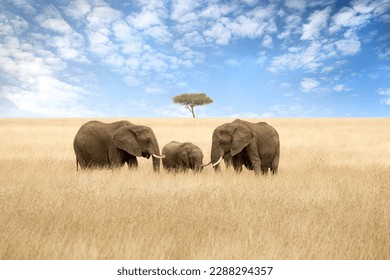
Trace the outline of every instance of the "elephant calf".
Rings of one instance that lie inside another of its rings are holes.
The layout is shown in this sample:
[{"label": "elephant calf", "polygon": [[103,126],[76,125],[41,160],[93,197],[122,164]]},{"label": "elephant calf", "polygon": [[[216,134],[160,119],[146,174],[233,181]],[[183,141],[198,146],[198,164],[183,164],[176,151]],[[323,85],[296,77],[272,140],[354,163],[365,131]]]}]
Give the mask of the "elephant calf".
[{"label": "elephant calf", "polygon": [[199,147],[189,142],[182,143],[173,141],[165,145],[161,152],[166,156],[162,161],[163,166],[165,170],[172,171],[184,171],[190,169],[197,171],[201,171],[203,167],[203,153]]}]

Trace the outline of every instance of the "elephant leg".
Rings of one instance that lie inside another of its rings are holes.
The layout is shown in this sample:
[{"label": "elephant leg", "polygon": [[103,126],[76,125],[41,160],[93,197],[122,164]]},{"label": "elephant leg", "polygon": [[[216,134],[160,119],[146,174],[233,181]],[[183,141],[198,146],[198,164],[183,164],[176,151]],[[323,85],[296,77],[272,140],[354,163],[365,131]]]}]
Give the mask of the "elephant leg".
[{"label": "elephant leg", "polygon": [[259,174],[262,169],[261,162],[258,149],[256,143],[253,141],[246,149],[247,158],[248,158],[252,168],[253,168],[255,174]]},{"label": "elephant leg", "polygon": [[261,165],[261,171],[262,175],[264,175],[268,174],[268,170],[269,166],[267,165]]},{"label": "elephant leg", "polygon": [[136,156],[134,156],[130,155],[128,160],[128,164],[129,168],[137,168],[138,166],[138,162]]},{"label": "elephant leg", "polygon": [[215,172],[221,172],[221,168],[219,164],[218,165],[213,167]]},{"label": "elephant leg", "polygon": [[242,171],[242,164],[243,164],[241,159],[241,155],[239,154],[237,155],[233,157],[232,156],[233,167],[236,172],[239,173]]},{"label": "elephant leg", "polygon": [[232,164],[232,158],[230,153],[229,153],[224,156],[224,160],[226,168],[229,168]]},{"label": "elephant leg", "polygon": [[279,162],[279,152],[277,152],[276,155],[275,154],[273,161],[272,159],[271,168],[272,174],[275,174],[273,175],[277,174]]},{"label": "elephant leg", "polygon": [[246,154],[245,157],[243,155],[242,160],[243,164],[248,170],[252,170],[253,172],[254,168],[248,156]]},{"label": "elephant leg", "polygon": [[108,162],[103,164],[105,165],[109,168],[119,168],[123,166],[126,161],[127,163],[127,154],[123,151],[119,149],[112,145],[111,144],[108,148]]}]

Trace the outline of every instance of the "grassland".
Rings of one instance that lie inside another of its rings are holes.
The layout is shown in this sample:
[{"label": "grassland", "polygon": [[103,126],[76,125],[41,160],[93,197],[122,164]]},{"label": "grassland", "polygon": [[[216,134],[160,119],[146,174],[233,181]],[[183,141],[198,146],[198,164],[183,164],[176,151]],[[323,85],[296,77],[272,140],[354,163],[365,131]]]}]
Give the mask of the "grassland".
[{"label": "grassland", "polygon": [[[0,259],[390,259],[390,119],[271,119],[265,120],[279,131],[281,142],[281,158],[278,176],[257,176],[246,170],[236,175],[230,168],[216,175],[210,167],[200,174],[169,174],[162,170],[159,174],[153,173],[151,160],[139,159],[139,170],[101,170],[77,172],[72,144],[73,138],[84,119],[0,119],[0,255]],[[171,140],[191,141],[202,148],[206,163],[210,158],[212,129],[230,119],[130,119],[134,123],[148,125],[154,130],[161,148]]]}]

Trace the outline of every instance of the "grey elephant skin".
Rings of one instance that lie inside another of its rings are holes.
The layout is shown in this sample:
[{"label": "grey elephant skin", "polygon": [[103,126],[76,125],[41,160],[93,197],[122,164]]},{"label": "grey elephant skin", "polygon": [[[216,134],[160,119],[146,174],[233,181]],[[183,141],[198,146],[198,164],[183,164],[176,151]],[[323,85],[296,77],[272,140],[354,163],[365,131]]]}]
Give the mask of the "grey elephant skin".
[{"label": "grey elephant skin", "polygon": [[279,136],[276,130],[271,126],[264,122],[252,123],[242,120],[237,119],[231,123],[224,124],[216,128],[213,133],[211,155],[211,161],[216,171],[220,170],[219,162],[224,158],[228,166],[231,162],[236,172],[241,172],[244,165],[247,169],[252,170],[257,174],[261,173],[266,174],[270,168],[273,174],[277,173],[280,155],[280,147]]},{"label": "grey elephant skin", "polygon": [[163,147],[162,152],[165,156],[165,157],[162,161],[164,169],[170,171],[185,171],[189,169],[196,171],[201,171],[203,167],[203,154],[200,148],[192,143],[188,142],[183,143],[172,141]]},{"label": "grey elephant skin", "polygon": [[153,167],[154,171],[159,171],[160,167],[160,158],[162,158],[159,151],[159,146],[153,130],[149,127],[141,125],[136,125],[124,120],[111,123],[103,123],[99,121],[90,121],[81,126],[74,139],[74,149],[76,156],[76,166],[80,165],[81,169],[90,168],[115,168],[122,167],[126,162],[130,168],[138,166],[137,157],[143,157],[148,158],[153,155]]}]

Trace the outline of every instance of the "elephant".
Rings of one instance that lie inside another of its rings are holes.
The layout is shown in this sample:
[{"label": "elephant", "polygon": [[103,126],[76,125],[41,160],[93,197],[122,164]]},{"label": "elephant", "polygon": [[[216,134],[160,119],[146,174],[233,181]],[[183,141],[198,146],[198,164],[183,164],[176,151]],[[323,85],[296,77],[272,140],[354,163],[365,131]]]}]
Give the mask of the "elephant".
[{"label": "elephant", "polygon": [[168,171],[186,171],[187,169],[191,169],[195,171],[202,171],[203,167],[203,154],[200,148],[192,143],[188,142],[182,143],[176,141],[172,141],[163,147],[162,152],[166,157],[162,160],[163,167]]},{"label": "elephant", "polygon": [[92,168],[117,168],[122,167],[126,162],[130,168],[134,168],[138,166],[138,162],[136,157],[141,157],[149,158],[152,154],[153,158],[153,170],[157,172],[160,168],[160,159],[164,157],[159,151],[159,145],[152,129],[149,127],[141,125],[136,125],[124,120],[111,123],[103,123],[99,121],[90,121],[82,125],[76,135],[73,144],[76,157],[76,168],[80,165],[81,169]]},{"label": "elephant", "polygon": [[268,169],[272,170],[272,174],[277,174],[280,155],[280,147],[279,136],[276,130],[271,126],[264,122],[252,123],[243,120],[237,119],[231,123],[226,123],[218,127],[214,130],[212,138],[211,159],[211,163],[216,172],[220,170],[219,164],[224,157],[227,167],[231,162],[235,171],[242,172],[242,164],[248,169],[252,170],[257,174],[261,173],[264,174],[268,173]]}]

